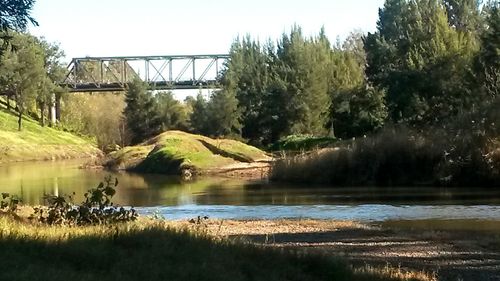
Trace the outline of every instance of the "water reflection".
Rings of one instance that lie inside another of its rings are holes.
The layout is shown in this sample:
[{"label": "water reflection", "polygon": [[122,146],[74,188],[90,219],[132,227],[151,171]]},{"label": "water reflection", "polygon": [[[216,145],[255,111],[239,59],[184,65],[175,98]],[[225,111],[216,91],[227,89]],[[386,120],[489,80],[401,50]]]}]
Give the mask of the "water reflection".
[{"label": "water reflection", "polygon": [[[0,191],[19,195],[27,204],[42,204],[44,194],[75,194],[75,202],[82,202],[84,193],[89,189],[96,186],[108,175],[118,178],[119,183],[114,202],[121,205],[141,207],[166,207],[181,213],[185,211],[193,215],[200,210],[222,209],[225,216],[232,212],[239,212],[245,216],[249,215],[266,217],[266,212],[280,212],[286,216],[293,214],[300,217],[331,208],[339,208],[358,217],[366,216],[365,211],[379,213],[387,211],[408,214],[418,214],[423,209],[428,217],[434,214],[460,212],[459,216],[470,218],[462,213],[479,214],[468,210],[468,206],[486,206],[490,206],[496,216],[497,208],[500,204],[500,189],[491,188],[487,189],[474,188],[464,189],[453,189],[420,187],[406,188],[377,188],[373,187],[353,188],[327,188],[319,186],[305,185],[296,186],[271,184],[264,181],[248,181],[224,178],[204,178],[191,182],[183,182],[180,178],[160,175],[143,175],[128,173],[110,173],[105,171],[79,169],[82,161],[50,162],[18,163],[0,166]],[[406,212],[406,206],[417,206],[421,209]],[[422,208],[429,205],[434,208]],[[358,207],[358,209],[348,209],[352,207]],[[391,209],[397,206],[401,209]],[[379,206],[379,210],[372,206]]]}]

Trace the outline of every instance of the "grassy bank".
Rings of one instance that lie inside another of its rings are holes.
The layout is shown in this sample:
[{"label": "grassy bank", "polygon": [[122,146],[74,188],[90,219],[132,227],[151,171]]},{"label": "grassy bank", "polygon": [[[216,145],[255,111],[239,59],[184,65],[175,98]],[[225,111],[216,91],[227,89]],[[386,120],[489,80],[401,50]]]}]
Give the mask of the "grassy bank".
[{"label": "grassy bank", "polygon": [[71,228],[42,226],[20,223],[0,216],[0,258],[2,262],[0,273],[0,280],[118,280],[122,281],[131,280],[352,280],[402,280],[378,275],[374,272],[357,271],[337,260],[321,256],[300,254],[286,250],[276,250],[259,247],[249,244],[236,243],[226,239],[215,238],[199,233],[169,228],[166,224],[159,222],[125,224],[108,227],[100,226]]},{"label": "grassy bank", "polygon": [[23,131],[18,131],[17,117],[0,107],[0,163],[19,161],[62,159],[89,157],[100,153],[93,141],[76,136],[70,133],[57,130],[52,128],[42,127],[35,121],[27,117],[23,119]]},{"label": "grassy bank", "polygon": [[172,174],[178,174],[184,169],[189,169],[198,173],[202,173],[219,169],[240,163],[252,163],[263,160],[266,161],[269,159],[263,151],[238,141],[226,139],[213,139],[199,135],[191,134],[179,131],[168,131],[153,138],[137,146],[126,147],[119,151],[110,154],[105,166],[114,168],[145,172]]}]

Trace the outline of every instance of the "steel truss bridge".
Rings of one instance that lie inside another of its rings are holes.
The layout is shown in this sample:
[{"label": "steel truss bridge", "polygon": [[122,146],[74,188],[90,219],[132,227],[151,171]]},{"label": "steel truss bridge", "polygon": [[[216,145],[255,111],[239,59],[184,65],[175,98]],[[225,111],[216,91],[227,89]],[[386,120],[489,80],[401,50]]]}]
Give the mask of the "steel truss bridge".
[{"label": "steel truss bridge", "polygon": [[68,67],[67,75],[61,85],[67,88],[69,92],[87,92],[126,91],[128,83],[137,78],[147,83],[150,89],[161,90],[188,89],[211,89],[219,87],[220,71],[229,57],[227,54],[214,54],[212,55],[189,55],[167,56],[131,56],[109,57],[93,57],[73,58]]}]

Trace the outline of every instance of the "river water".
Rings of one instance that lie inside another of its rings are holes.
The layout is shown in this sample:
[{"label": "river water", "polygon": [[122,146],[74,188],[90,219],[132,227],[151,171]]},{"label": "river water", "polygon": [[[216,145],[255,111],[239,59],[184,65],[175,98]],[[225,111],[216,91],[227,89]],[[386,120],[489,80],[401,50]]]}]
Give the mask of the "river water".
[{"label": "river water", "polygon": [[0,191],[18,195],[28,204],[43,204],[43,194],[70,195],[74,193],[74,202],[82,202],[84,193],[89,189],[96,186],[108,176],[118,179],[117,193],[112,202],[125,206],[134,206],[142,214],[160,215],[172,219],[182,219],[200,216],[229,219],[269,219],[292,218],[339,219],[366,221],[421,220],[473,220],[500,221],[500,188],[472,188],[453,189],[420,187],[404,188],[330,188],[308,185],[299,185],[295,186],[269,183],[265,181],[248,181],[244,180],[212,177],[199,179],[192,182],[183,182],[179,178],[160,175],[143,175],[128,173],[112,173],[100,170],[80,169],[82,161],[57,161],[4,164],[0,166]]}]

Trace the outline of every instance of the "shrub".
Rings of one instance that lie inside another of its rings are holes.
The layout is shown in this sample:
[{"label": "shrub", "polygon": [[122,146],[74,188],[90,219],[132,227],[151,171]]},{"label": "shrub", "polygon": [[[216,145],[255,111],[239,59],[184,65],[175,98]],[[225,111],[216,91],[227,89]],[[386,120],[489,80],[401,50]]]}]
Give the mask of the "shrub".
[{"label": "shrub", "polygon": [[78,205],[72,204],[72,196],[59,196],[49,195],[44,198],[49,205],[45,207],[36,207],[34,215],[31,218],[39,222],[54,225],[97,225],[131,221],[135,220],[139,216],[133,208],[127,210],[122,207],[114,206],[111,200],[115,194],[118,183],[117,178],[113,184],[110,177],[108,177],[95,188],[89,190],[85,195],[85,201]]},{"label": "shrub", "polygon": [[19,203],[21,203],[21,199],[16,195],[12,195],[8,193],[1,193],[0,206],[0,211],[3,211],[9,213],[14,213],[17,211]]}]

